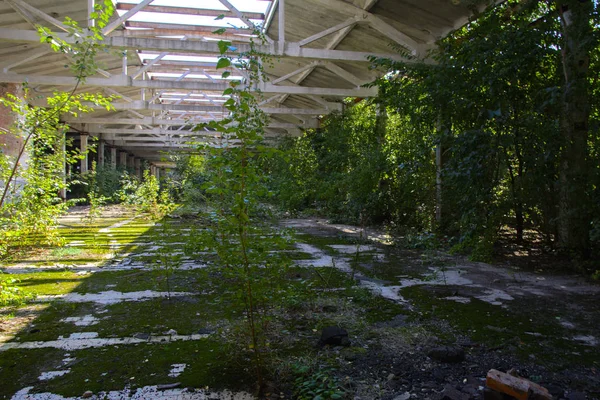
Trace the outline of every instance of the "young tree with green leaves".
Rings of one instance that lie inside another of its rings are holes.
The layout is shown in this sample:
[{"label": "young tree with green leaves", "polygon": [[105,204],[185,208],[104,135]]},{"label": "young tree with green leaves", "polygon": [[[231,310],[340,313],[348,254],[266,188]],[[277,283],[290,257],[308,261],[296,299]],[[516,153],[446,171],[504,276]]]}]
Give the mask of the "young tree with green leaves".
[{"label": "young tree with green leaves", "polygon": [[[53,240],[57,238],[54,228],[58,216],[67,208],[59,197],[59,192],[69,185],[64,179],[65,163],[76,162],[82,155],[77,152],[68,151],[65,134],[68,129],[67,125],[60,120],[64,114],[76,116],[93,109],[88,103],[111,110],[111,99],[98,94],[80,93],[80,87],[85,81],[87,77],[95,73],[98,67],[93,59],[99,51],[106,51],[106,46],[102,44],[101,30],[108,22],[114,8],[111,2],[107,0],[104,5],[96,5],[95,16],[97,23],[88,29],[82,29],[74,20],[68,19],[64,22],[69,30],[68,35],[75,40],[70,44],[56,36],[47,28],[38,27],[41,43],[49,43],[55,51],[63,53],[71,60],[70,66],[76,77],[76,84],[70,92],[56,92],[48,98],[46,107],[31,106],[29,102],[31,94],[26,85],[23,96],[8,95],[0,99],[0,103],[9,109],[17,116],[13,131],[23,142],[15,160],[5,157],[0,174],[3,184],[0,202],[0,255],[4,255],[10,246],[17,244],[21,246],[33,244],[37,241]],[[25,153],[30,155],[29,165],[25,168],[21,163]],[[26,183],[21,187],[16,184],[18,178]]]},{"label": "young tree with green leaves", "polygon": [[[224,104],[230,115],[222,120],[196,126],[196,130],[208,129],[222,134],[220,145],[214,148],[206,147],[207,156],[204,168],[207,177],[204,186],[208,207],[207,219],[209,224],[202,234],[202,246],[216,253],[220,264],[216,271],[232,282],[236,297],[245,310],[245,340],[243,350],[249,357],[254,367],[259,391],[263,388],[265,363],[270,345],[267,333],[271,311],[284,290],[278,285],[288,263],[284,254],[280,252],[286,243],[285,236],[273,228],[263,206],[263,201],[268,195],[263,168],[264,159],[271,157],[273,150],[263,145],[264,129],[268,121],[267,116],[258,106],[259,93],[255,90],[262,74],[262,63],[266,56],[253,50],[253,42],[249,52],[236,55],[237,49],[228,41],[219,41],[221,55],[216,68],[223,69],[234,66],[245,75],[240,79],[230,80],[229,87],[222,93],[230,98]],[[223,71],[222,78],[229,78],[231,71]]]}]

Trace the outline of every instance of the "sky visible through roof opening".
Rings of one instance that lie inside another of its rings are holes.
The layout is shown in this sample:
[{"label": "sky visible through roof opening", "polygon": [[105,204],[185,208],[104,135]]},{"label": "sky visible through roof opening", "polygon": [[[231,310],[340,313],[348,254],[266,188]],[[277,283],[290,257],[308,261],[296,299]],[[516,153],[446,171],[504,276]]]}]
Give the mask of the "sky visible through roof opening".
[{"label": "sky visible through roof opening", "polygon": [[[232,27],[245,28],[246,26],[240,19],[227,17],[217,21],[214,16],[205,16],[148,12],[142,9],[128,20],[134,22],[143,22],[173,24],[192,25],[198,25],[220,27]],[[217,0],[155,0],[148,5],[151,6],[160,6],[201,9],[227,11],[227,8]],[[230,3],[242,13],[247,12],[260,13],[265,14],[271,1],[259,0],[230,0]],[[140,0],[132,1],[118,1],[115,3],[128,4],[138,4]],[[256,19],[250,19],[254,24],[261,24],[263,21]],[[120,16],[126,13],[126,10],[117,10]]]},{"label": "sky visible through roof opening", "polygon": [[[148,11],[148,9],[143,9],[128,19],[129,22],[146,23],[153,27],[158,28],[160,24],[169,24],[171,28],[177,25],[199,26],[219,28],[226,27],[233,31],[237,28],[244,29],[248,28],[244,22],[238,18],[228,17],[219,20],[214,16],[191,15]],[[203,10],[214,10],[228,12],[227,8],[218,0],[154,0],[146,7],[168,7],[189,8]],[[242,13],[260,13],[264,15],[268,12],[271,1],[267,0],[229,0],[230,4]],[[194,63],[199,67],[206,67],[210,64],[217,62],[218,57],[191,55],[167,55],[154,65],[160,65],[161,61],[165,63],[171,61],[187,63],[192,67]],[[208,79],[212,80],[221,79],[220,75],[193,71],[187,74],[184,79]],[[156,79],[178,78],[183,73],[157,72],[149,72],[150,77]],[[144,64],[157,57],[158,53],[138,53],[140,61]],[[122,1],[112,0],[117,4],[138,4],[142,0],[128,0]],[[250,19],[250,21],[258,26],[264,23],[264,20]],[[233,74],[227,79],[241,79],[237,74]],[[128,10],[117,10],[119,16],[124,15]],[[125,28],[133,30],[149,28],[131,27]],[[183,35],[179,36],[169,36],[184,39]],[[204,40],[211,40],[211,37]]]}]

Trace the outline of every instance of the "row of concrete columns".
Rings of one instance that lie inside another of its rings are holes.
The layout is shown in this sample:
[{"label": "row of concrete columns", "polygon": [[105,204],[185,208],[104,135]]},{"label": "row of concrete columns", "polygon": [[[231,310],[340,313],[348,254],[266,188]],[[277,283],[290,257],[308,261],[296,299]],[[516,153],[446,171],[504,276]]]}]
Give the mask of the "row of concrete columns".
[{"label": "row of concrete columns", "polygon": [[[142,159],[134,156],[125,151],[121,150],[114,146],[110,146],[110,165],[114,170],[118,166],[132,169],[138,177],[142,179]],[[86,134],[80,134],[80,149],[83,156],[81,160],[80,167],[81,174],[88,172],[88,142],[89,136]],[[105,143],[103,140],[99,140],[97,150],[97,165],[101,166],[105,165]],[[156,177],[157,179],[160,178],[160,168],[150,163],[150,173]],[[119,153],[117,159],[117,152]]]}]

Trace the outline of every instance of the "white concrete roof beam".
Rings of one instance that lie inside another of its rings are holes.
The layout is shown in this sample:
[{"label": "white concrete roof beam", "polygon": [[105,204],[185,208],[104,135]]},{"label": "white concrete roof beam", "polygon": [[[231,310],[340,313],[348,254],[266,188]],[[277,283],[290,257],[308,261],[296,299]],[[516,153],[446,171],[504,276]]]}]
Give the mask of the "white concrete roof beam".
[{"label": "white concrete roof beam", "polygon": [[[88,78],[86,82],[89,86],[110,87],[129,87],[155,89],[161,90],[151,100],[156,100],[166,90],[172,89],[210,91],[221,92],[229,86],[227,82],[214,83],[193,81],[181,81],[187,73],[185,73],[175,80],[152,80],[136,81],[126,76],[114,76],[110,78]],[[350,89],[328,88],[293,86],[281,86],[268,83],[262,83],[257,86],[264,93],[273,93],[288,94],[351,97],[370,97],[377,95],[377,88],[356,88]],[[76,82],[75,77],[62,76],[23,75],[7,73],[0,73],[0,82],[21,83],[27,81],[31,84],[40,85],[74,86]]]},{"label": "white concrete roof beam", "polygon": [[105,36],[109,34],[120,26],[124,22],[140,11],[154,0],[144,0],[138,4],[128,11],[123,15],[105,27],[102,32]]},{"label": "white concrete roof beam", "polygon": [[153,59],[149,60],[147,64],[138,70],[131,78],[136,79],[143,75],[146,72],[154,65],[159,61],[169,54],[169,52],[163,52]]},{"label": "white concrete roof beam", "polygon": [[271,81],[271,84],[277,84],[292,77],[301,73],[307,70],[316,68],[318,66],[322,64],[318,61],[314,61],[314,62],[302,67],[287,74],[277,78]]},{"label": "white concrete roof beam", "polygon": [[337,32],[341,30],[350,26],[354,26],[359,20],[359,16],[355,16],[337,25],[306,38],[298,42],[298,46],[303,46],[307,44],[311,43],[333,33]]},{"label": "white concrete roof beam", "polygon": [[[68,28],[64,24],[58,20],[50,16],[36,8],[28,4],[21,0],[5,0],[14,8],[16,7],[26,12],[25,14],[33,15],[33,16],[43,20],[68,33]],[[35,25],[35,21],[33,22],[29,20],[30,16],[26,18],[29,22]],[[16,9],[14,9],[18,12],[20,12]]]},{"label": "white concrete roof beam", "polygon": [[26,52],[16,59],[12,59],[7,63],[0,65],[0,67],[4,72],[8,72],[10,69],[26,63],[32,61],[49,53],[53,51],[49,47],[44,46],[42,47],[37,47],[31,50]]},{"label": "white concrete roof beam", "polygon": [[331,62],[324,62],[323,65],[324,67],[343,79],[358,87],[364,83],[360,78]]}]

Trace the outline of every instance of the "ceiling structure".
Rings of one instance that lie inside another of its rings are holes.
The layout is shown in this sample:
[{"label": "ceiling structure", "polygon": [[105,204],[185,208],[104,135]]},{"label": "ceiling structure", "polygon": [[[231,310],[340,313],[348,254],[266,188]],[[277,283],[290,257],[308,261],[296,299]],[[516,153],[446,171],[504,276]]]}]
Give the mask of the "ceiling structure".
[{"label": "ceiling structure", "polygon": [[[191,138],[219,145],[219,132],[192,132],[194,124],[225,118],[227,111],[222,105],[227,98],[221,94],[231,79],[242,79],[244,72],[230,66],[231,77],[224,79],[216,68],[219,53],[218,40],[228,39],[240,52],[248,50],[254,26],[261,26],[268,40],[257,49],[273,56],[271,63],[265,66],[264,81],[259,84],[262,94],[259,106],[271,117],[266,136],[297,135],[302,129],[318,127],[318,117],[340,109],[345,97],[363,98],[376,95],[377,88],[363,88],[383,72],[370,69],[368,59],[371,55],[399,59],[408,52],[417,59],[424,60],[437,39],[462,26],[476,13],[489,5],[486,1],[452,0],[115,0],[117,12],[104,30],[106,44],[115,51],[98,55],[96,62],[103,68],[94,76],[88,78],[82,90],[119,96],[112,112],[102,109],[74,118],[64,118],[73,128],[96,136],[138,157],[156,161],[165,150],[186,149]],[[66,65],[69,61],[64,54],[53,53],[48,43],[41,43],[35,26],[47,26],[68,41],[62,21],[67,16],[84,26],[92,22],[88,18],[94,6],[94,0],[1,0],[0,5],[0,82],[27,83],[36,93],[34,104],[45,105],[44,97],[56,90],[68,90],[74,86],[75,80]],[[227,28],[224,34],[213,33],[221,27]]]}]

